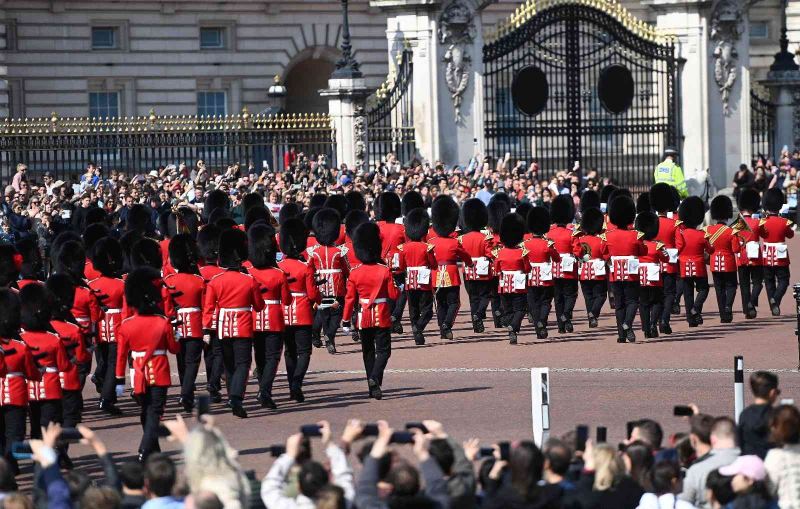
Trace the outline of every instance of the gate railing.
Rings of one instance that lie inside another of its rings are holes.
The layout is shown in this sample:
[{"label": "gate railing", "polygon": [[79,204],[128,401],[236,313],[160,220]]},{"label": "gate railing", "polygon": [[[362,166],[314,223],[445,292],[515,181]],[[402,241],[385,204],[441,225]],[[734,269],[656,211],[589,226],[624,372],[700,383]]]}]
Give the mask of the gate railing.
[{"label": "gate railing", "polygon": [[396,72],[391,73],[389,77],[367,101],[367,155],[370,165],[378,165],[389,152],[394,153],[401,163],[407,162],[415,156],[416,152],[413,107],[412,77],[413,73],[413,57],[411,49],[407,48],[398,54]]},{"label": "gate railing", "polygon": [[751,123],[750,127],[751,141],[751,153],[754,160],[762,156],[765,158],[769,157],[774,151],[775,123],[775,104],[771,103],[767,98],[760,96],[756,90],[751,89],[750,93]]},{"label": "gate railing", "polygon": [[0,122],[0,161],[3,178],[11,173],[18,162],[28,164],[32,172],[49,171],[61,179],[84,170],[89,160],[107,169],[128,173],[150,171],[162,165],[184,162],[191,168],[198,159],[204,160],[208,169],[225,169],[226,165],[238,163],[245,167],[252,162],[259,173],[266,168],[276,171],[284,170],[287,153],[293,148],[297,154],[303,153],[311,159],[319,155],[326,155],[330,165],[335,165],[335,134],[327,114],[251,115],[245,107],[240,114],[223,116],[157,116],[152,110],[149,116],[114,118],[60,118],[55,113],[49,118],[25,119],[6,119]]}]

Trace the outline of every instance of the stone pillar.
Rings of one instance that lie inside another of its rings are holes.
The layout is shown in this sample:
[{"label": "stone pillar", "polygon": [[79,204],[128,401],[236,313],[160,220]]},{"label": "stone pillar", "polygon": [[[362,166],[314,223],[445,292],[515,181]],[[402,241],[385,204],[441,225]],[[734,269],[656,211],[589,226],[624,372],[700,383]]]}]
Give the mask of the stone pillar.
[{"label": "stone pillar", "polygon": [[775,122],[774,145],[771,149],[773,154],[777,156],[784,145],[788,145],[790,149],[797,146],[800,141],[800,127],[795,119],[795,115],[800,101],[800,70],[788,70],[786,71],[769,71],[767,80],[759,82],[770,90],[771,101],[775,104]]},{"label": "stone pillar", "polygon": [[369,91],[366,86],[364,78],[345,78],[339,79],[331,78],[328,83],[330,88],[320,91],[322,96],[328,97],[329,105],[329,114],[331,118],[332,126],[335,130],[336,144],[336,164],[346,163],[349,167],[357,167],[363,164],[366,153],[365,138],[365,125],[364,104]]}]

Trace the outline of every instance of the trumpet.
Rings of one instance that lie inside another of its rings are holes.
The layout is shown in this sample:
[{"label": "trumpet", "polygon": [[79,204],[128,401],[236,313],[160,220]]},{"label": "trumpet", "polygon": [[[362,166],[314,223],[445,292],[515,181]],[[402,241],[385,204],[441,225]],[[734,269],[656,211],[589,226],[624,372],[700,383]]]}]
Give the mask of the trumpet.
[{"label": "trumpet", "polygon": [[745,231],[752,234],[752,230],[742,214],[740,212],[737,218],[730,226],[733,230],[737,233],[741,231]]}]

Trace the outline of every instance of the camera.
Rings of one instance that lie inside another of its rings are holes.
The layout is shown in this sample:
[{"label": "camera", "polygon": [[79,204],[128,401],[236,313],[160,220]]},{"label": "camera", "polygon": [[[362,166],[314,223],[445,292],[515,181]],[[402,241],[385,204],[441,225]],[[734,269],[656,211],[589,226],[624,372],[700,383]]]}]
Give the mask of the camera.
[{"label": "camera", "polygon": [[286,447],[283,445],[273,445],[269,447],[269,453],[271,457],[276,458],[280,456],[286,452]]}]

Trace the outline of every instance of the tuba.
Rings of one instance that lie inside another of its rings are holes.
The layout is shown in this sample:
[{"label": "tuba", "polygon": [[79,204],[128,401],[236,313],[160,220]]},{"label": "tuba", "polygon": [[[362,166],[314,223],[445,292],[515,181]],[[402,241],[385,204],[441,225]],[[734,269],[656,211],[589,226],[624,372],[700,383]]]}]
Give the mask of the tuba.
[{"label": "tuba", "polygon": [[742,231],[745,231],[752,234],[752,230],[742,214],[740,212],[737,218],[730,226],[737,234]]}]

